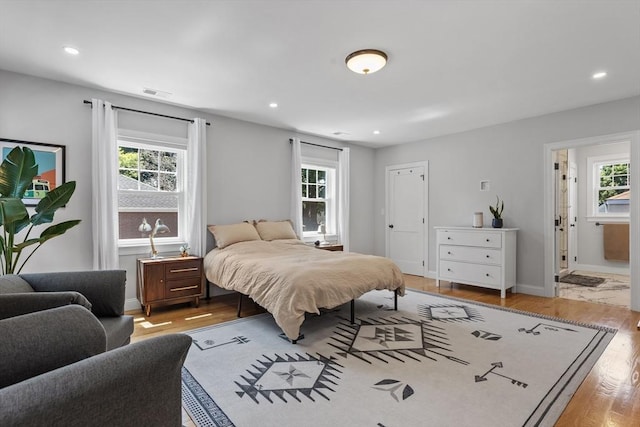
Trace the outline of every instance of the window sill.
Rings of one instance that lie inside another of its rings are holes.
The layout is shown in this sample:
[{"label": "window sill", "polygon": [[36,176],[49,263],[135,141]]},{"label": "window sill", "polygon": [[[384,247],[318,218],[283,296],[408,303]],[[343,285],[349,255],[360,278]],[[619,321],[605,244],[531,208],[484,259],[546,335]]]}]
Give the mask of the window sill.
[{"label": "window sill", "polygon": [[[149,255],[151,252],[151,248],[149,242],[145,244],[140,244],[136,243],[132,244],[121,244],[118,249],[119,254],[120,256],[133,255]],[[165,254],[173,252],[177,255],[180,251],[180,246],[184,245],[184,242],[172,242],[160,243],[153,241],[159,254]]]},{"label": "window sill", "polygon": [[631,221],[630,220],[628,216],[618,216],[620,217],[613,216],[599,217],[589,216],[591,217],[586,217],[586,221],[589,222],[604,224],[611,223],[628,223]]}]

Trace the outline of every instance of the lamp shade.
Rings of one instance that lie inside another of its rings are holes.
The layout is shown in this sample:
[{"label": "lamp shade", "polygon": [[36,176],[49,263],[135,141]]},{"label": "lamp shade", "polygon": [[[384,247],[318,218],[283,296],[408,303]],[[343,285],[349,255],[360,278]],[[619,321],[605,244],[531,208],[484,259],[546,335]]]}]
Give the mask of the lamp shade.
[{"label": "lamp shade", "polygon": [[366,49],[354,52],[347,56],[345,61],[348,68],[354,72],[361,74],[370,74],[378,71],[386,65],[387,60],[387,56],[383,51],[372,49]]}]

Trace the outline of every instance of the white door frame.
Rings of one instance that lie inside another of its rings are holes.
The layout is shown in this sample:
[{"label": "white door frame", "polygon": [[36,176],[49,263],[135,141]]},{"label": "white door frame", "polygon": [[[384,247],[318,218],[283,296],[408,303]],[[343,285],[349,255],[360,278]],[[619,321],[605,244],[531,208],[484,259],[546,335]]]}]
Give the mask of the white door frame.
[{"label": "white door frame", "polygon": [[423,213],[424,217],[423,232],[423,243],[422,241],[424,265],[422,269],[422,277],[426,277],[425,273],[428,271],[428,249],[429,245],[428,238],[429,235],[428,230],[429,217],[428,204],[428,176],[428,161],[424,161],[420,162],[417,162],[385,166],[385,256],[390,258],[390,239],[389,218],[388,214],[390,211],[389,176],[390,170],[400,169],[422,167],[425,175],[423,183],[424,192],[423,203]]},{"label": "white door frame", "polygon": [[[544,213],[543,217],[544,237],[544,279],[545,283],[544,296],[554,297],[555,284],[553,275],[554,263],[554,209],[553,198],[554,194],[553,167],[553,151],[561,149],[575,148],[584,146],[623,141],[630,141],[630,164],[640,165],[640,131],[627,132],[544,144]],[[640,197],[632,196],[630,202],[630,266],[631,294],[630,309],[636,311],[640,311],[640,254],[640,238],[635,237],[640,235]],[[638,194],[640,187],[640,167],[631,167],[631,188],[635,189],[634,194]]]}]

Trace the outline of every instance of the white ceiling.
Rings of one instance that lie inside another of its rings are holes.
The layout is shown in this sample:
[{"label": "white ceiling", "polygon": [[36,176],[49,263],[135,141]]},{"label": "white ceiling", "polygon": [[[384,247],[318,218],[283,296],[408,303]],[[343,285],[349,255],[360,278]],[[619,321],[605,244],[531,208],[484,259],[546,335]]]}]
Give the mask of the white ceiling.
[{"label": "white ceiling", "polygon": [[[144,1],[0,0],[0,68],[12,71],[158,100],[221,115],[375,147],[403,143],[640,94],[640,0],[594,0],[358,1],[260,0],[252,1]],[[344,61],[349,52],[366,48],[382,49],[390,59],[383,70],[365,77],[347,70]],[[166,100],[141,94],[144,87],[172,93]],[[73,58],[61,50],[67,44],[78,48],[81,54]],[[598,82],[590,76],[603,69],[609,75]],[[280,104],[277,109],[268,108],[271,101]]]}]

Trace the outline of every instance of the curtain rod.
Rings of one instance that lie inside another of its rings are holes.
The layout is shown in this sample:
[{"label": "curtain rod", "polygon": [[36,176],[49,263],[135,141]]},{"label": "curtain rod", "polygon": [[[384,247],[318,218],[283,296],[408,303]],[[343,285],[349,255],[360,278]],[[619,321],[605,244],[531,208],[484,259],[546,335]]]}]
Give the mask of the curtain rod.
[{"label": "curtain rod", "polygon": [[[330,149],[341,151],[343,151],[343,149],[338,147],[333,147],[319,144],[302,141],[299,142],[302,144],[310,145],[315,146]],[[294,141],[290,137],[289,142],[291,143]]]},{"label": "curtain rod", "polygon": [[[166,115],[150,112],[123,107],[112,105],[112,108],[132,112],[150,115],[160,117],[172,119],[194,123],[194,119],[187,119],[179,117]],[[83,100],[83,103],[92,105],[92,102],[88,100]],[[206,126],[210,126],[210,122],[206,122]]]}]

